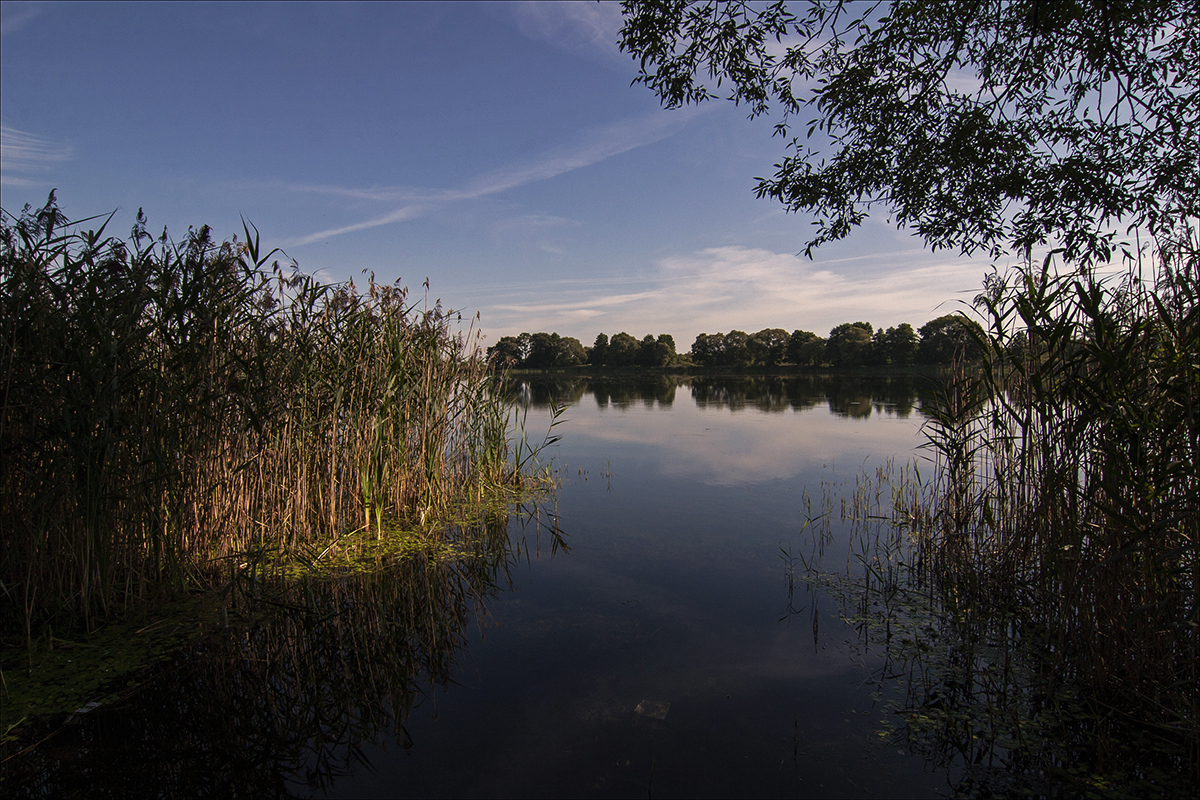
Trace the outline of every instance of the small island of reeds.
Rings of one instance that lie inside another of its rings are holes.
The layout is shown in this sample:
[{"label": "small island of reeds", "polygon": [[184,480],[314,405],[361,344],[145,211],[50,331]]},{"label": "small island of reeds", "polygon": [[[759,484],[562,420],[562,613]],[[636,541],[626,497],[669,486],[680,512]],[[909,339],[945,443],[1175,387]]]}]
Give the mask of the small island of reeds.
[{"label": "small island of reeds", "polygon": [[226,598],[246,571],[316,566],[363,542],[406,541],[435,547],[439,524],[475,515],[528,478],[529,452],[512,453],[507,412],[470,325],[465,332],[459,316],[393,285],[324,284],[260,250],[258,230],[244,223],[242,239],[220,242],[208,227],[190,229],[182,242],[150,234],[141,211],[127,240],[106,234],[107,220],[68,222],[52,195],[45,207],[5,216],[0,233],[0,372],[3,388],[0,428],[0,630],[6,652],[32,654],[71,637],[82,637],[150,602],[199,592]]}]

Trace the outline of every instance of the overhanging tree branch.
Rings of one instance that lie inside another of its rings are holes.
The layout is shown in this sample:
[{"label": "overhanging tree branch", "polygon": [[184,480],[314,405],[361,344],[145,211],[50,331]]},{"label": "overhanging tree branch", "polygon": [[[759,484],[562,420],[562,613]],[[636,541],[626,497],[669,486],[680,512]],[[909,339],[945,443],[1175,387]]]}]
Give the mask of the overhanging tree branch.
[{"label": "overhanging tree branch", "polygon": [[[931,247],[998,255],[1010,249],[1023,254],[1046,245],[1062,248],[1066,260],[1085,264],[1109,259],[1115,246],[1114,226],[1139,227],[1156,236],[1184,219],[1200,219],[1200,14],[1191,2],[1152,0],[1135,4],[1101,0],[1050,3],[1043,0],[906,0],[871,4],[826,0],[762,4],[708,0],[628,0],[620,47],[640,60],[639,82],[651,88],[668,108],[724,97],[748,108],[750,117],[778,113],[774,132],[786,138],[788,151],[770,178],[757,178],[756,194],[816,216],[816,231],[806,250],[847,236],[879,204],[899,226],[913,228]],[[793,120],[803,111],[815,112],[802,137],[791,134]]]}]

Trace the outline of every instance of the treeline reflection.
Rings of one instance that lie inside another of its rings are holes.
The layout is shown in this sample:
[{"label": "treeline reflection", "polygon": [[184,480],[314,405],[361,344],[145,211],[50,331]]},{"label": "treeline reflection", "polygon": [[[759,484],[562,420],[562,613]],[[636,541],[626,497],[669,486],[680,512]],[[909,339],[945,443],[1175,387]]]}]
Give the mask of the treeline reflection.
[{"label": "treeline reflection", "polygon": [[303,786],[319,793],[366,761],[360,746],[387,737],[405,750],[415,746],[404,726],[405,719],[436,687],[451,684],[473,615],[481,611],[483,600],[508,586],[511,567],[535,546],[553,550],[565,545],[558,529],[544,527],[545,514],[535,507],[518,508],[521,532],[511,533],[504,512],[451,529],[441,544],[453,547],[454,556],[434,556],[425,551],[377,557],[374,568],[349,570],[337,575],[280,582],[236,580],[234,600],[242,623],[212,635],[157,668],[146,686],[120,704],[69,719],[51,741],[10,766],[5,782],[27,796],[290,796]]},{"label": "treeline reflection", "polygon": [[608,377],[574,376],[543,376],[510,378],[502,389],[512,401],[526,407],[545,408],[551,403],[572,404],[587,402],[590,395],[599,408],[625,409],[634,406],[668,408],[673,405],[680,387],[686,388],[700,409],[742,411],[748,409],[769,413],[797,412],[825,407],[836,416],[865,419],[873,414],[906,418],[933,402],[933,382],[927,377],[910,375],[882,376],[819,375],[807,376],[726,376],[660,375]]}]

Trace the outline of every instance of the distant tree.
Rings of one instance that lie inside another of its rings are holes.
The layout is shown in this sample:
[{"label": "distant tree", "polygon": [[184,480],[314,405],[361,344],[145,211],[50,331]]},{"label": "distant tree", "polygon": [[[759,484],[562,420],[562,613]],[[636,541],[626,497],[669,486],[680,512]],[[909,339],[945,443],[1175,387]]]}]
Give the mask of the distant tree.
[{"label": "distant tree", "polygon": [[650,334],[646,334],[640,342],[637,362],[639,366],[646,367],[656,366],[655,337]]},{"label": "distant tree", "polygon": [[581,342],[576,337],[562,337],[559,342],[555,365],[561,367],[574,366],[587,363],[587,351]]},{"label": "distant tree", "polygon": [[805,367],[818,366],[824,361],[825,355],[826,340],[813,332],[800,330],[795,330],[789,338],[787,349],[787,358],[794,364]]},{"label": "distant tree", "polygon": [[639,341],[626,332],[620,332],[612,337],[609,343],[607,366],[620,367],[633,366],[637,364],[640,347]]},{"label": "distant tree", "polygon": [[745,332],[738,330],[732,330],[724,335],[724,351],[722,356],[721,363],[726,366],[745,367],[751,365],[751,353],[749,347],[749,335]]},{"label": "distant tree", "polygon": [[558,334],[539,332],[531,335],[529,352],[524,361],[523,366],[534,369],[542,369],[555,366],[555,361],[558,350]]},{"label": "distant tree", "polygon": [[639,343],[638,364],[645,367],[659,367],[669,365],[676,356],[673,337],[668,334],[660,334],[657,338],[648,333]]},{"label": "distant tree", "polygon": [[675,362],[677,358],[677,354],[675,342],[672,335],[663,333],[658,336],[656,342],[656,352],[660,365],[668,365]]},{"label": "distant tree", "polygon": [[778,366],[785,358],[790,335],[785,330],[778,328],[762,329],[751,335],[747,342],[750,353],[752,364],[768,367]]},{"label": "distant tree", "polygon": [[914,363],[915,355],[918,342],[917,334],[910,324],[903,323],[899,326],[876,330],[872,338],[872,351],[869,356],[868,363],[880,365],[908,365]]},{"label": "distant tree", "polygon": [[876,365],[885,365],[890,363],[889,358],[890,354],[888,349],[887,334],[885,329],[881,328],[874,331],[871,341],[870,349],[865,359],[865,364]]},{"label": "distant tree", "polygon": [[539,333],[523,333],[516,337],[503,337],[494,345],[488,349],[488,356],[500,368],[520,367],[539,369],[565,367],[584,363],[586,354],[582,344],[574,337],[562,337],[556,333],[537,332]]},{"label": "distant tree", "polygon": [[885,363],[903,366],[912,365],[915,361],[919,342],[917,333],[910,323],[901,323],[899,326],[888,328],[885,337],[886,359]]},{"label": "distant tree", "polygon": [[609,341],[607,335],[603,333],[599,333],[596,338],[592,347],[588,355],[588,363],[594,366],[604,366],[608,355]]},{"label": "distant tree", "polygon": [[691,354],[694,362],[703,366],[711,366],[721,363],[724,353],[724,335],[720,333],[713,334],[699,333],[691,347]]},{"label": "distant tree", "polygon": [[488,348],[487,354],[489,359],[497,366],[503,369],[519,366],[525,361],[526,351],[522,342],[518,337],[506,336],[498,340],[496,344]]},{"label": "distant tree", "polygon": [[828,360],[836,366],[846,367],[851,366],[860,366],[868,362],[870,357],[873,332],[873,327],[870,323],[860,321],[852,323],[844,323],[832,329],[826,345]]},{"label": "distant tree", "polygon": [[641,342],[639,356],[641,365],[649,367],[658,367],[665,366],[671,363],[675,356],[674,339],[668,334],[660,334],[657,338],[647,333]]},{"label": "distant tree", "polygon": [[971,331],[981,336],[983,332],[978,323],[958,314],[951,314],[942,316],[928,322],[919,329],[920,339],[917,356],[919,362],[924,364],[947,363],[957,358],[973,360],[980,356],[981,352]]}]

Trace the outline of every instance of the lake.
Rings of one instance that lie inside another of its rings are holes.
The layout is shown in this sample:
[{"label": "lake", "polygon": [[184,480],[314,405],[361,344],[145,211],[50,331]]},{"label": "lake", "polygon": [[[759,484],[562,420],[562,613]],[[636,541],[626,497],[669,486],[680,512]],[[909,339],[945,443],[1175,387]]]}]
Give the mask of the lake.
[{"label": "lake", "polygon": [[[923,441],[918,379],[656,377],[639,379],[517,379],[513,387],[529,439],[537,443],[550,425],[550,400],[565,404],[557,444],[541,453],[559,487],[552,497],[465,527],[454,535],[471,553],[462,566],[398,561],[387,573],[307,583],[302,601],[272,601],[276,607],[308,609],[201,646],[163,666],[153,685],[112,709],[91,712],[42,749],[30,794],[84,790],[94,794],[287,794],[341,797],[446,796],[942,796],[953,791],[956,772],[933,766],[888,737],[887,685],[879,683],[883,655],[843,617],[844,603],[789,576],[789,554],[811,551],[813,528],[809,522],[866,472],[915,458]],[[837,519],[824,557],[832,570],[853,562]]]},{"label": "lake", "polygon": [[569,403],[552,458],[562,482],[557,494],[556,517],[571,552],[536,560],[513,571],[513,588],[490,603],[494,626],[472,642],[459,683],[404,723],[415,744],[406,753],[374,748],[366,755],[372,766],[337,784],[337,793],[361,795],[694,796],[933,796],[947,793],[947,775],[928,772],[923,760],[880,743],[877,708],[857,633],[838,619],[837,604],[824,598],[815,633],[811,610],[820,599],[797,588],[790,614],[782,549],[798,549],[807,539],[805,497],[890,459],[910,459],[923,440],[913,381],[694,379],[676,386],[673,381],[599,381],[521,386],[532,433],[546,429],[550,396]]}]

